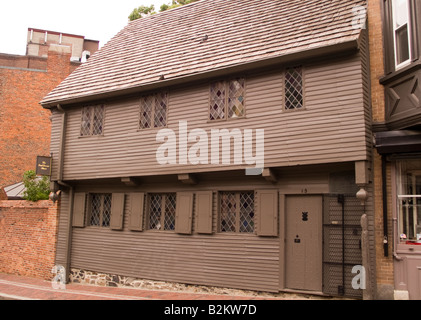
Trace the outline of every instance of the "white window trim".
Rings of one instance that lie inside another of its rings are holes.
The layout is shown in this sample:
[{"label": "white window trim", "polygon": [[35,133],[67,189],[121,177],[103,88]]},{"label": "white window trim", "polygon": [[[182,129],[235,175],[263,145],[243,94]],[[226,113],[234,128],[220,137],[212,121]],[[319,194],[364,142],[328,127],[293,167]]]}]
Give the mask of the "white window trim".
[{"label": "white window trim", "polygon": [[411,13],[410,8],[410,4],[409,0],[405,0],[407,1],[408,9],[408,19],[407,23],[408,33],[409,55],[409,59],[401,63],[398,63],[397,47],[396,36],[396,32],[399,28],[395,28],[396,17],[395,12],[395,2],[396,1],[392,0],[392,23],[393,31],[394,49],[393,47],[394,52],[394,56],[395,66],[396,70],[402,69],[410,64],[412,60],[412,50],[411,29],[411,18],[410,20]]}]

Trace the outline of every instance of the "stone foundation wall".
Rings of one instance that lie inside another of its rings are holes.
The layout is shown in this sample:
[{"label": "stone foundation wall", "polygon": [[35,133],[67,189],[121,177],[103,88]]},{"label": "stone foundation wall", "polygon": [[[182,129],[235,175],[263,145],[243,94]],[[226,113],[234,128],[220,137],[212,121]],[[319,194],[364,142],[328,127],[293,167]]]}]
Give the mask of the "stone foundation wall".
[{"label": "stone foundation wall", "polygon": [[223,288],[183,284],[141,279],[130,277],[101,273],[71,268],[69,276],[69,281],[73,283],[78,283],[88,285],[106,286],[117,287],[133,288],[147,290],[164,290],[179,291],[195,293],[205,293],[222,295],[225,294],[229,295],[248,296],[273,297],[285,296],[291,298],[295,296],[294,294],[285,294],[281,293],[277,294],[254,291]]}]

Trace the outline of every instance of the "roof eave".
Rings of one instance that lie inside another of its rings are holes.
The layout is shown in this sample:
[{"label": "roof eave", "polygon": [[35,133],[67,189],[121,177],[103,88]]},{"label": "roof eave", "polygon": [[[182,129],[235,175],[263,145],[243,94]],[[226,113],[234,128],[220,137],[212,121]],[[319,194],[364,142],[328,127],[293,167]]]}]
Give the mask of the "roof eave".
[{"label": "roof eave", "polygon": [[217,77],[229,73],[243,72],[249,70],[267,67],[274,65],[284,64],[302,60],[309,59],[347,52],[357,51],[360,46],[360,40],[358,36],[351,40],[337,43],[327,46],[320,47],[284,55],[248,62],[242,63],[208,71],[181,76],[163,80],[160,80],[141,85],[128,88],[77,97],[51,100],[44,100],[39,103],[46,109],[51,109],[59,105],[83,104],[106,99],[115,98],[119,96],[125,96],[141,92],[160,89],[165,87],[182,84],[188,82],[203,80],[203,79]]}]

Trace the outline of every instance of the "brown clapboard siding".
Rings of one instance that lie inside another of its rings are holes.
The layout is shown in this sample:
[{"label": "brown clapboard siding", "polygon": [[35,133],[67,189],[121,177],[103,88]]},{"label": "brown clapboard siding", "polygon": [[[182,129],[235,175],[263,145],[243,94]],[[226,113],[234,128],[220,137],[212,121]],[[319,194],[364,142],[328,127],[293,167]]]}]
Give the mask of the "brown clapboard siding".
[{"label": "brown clapboard siding", "polygon": [[[229,129],[256,129],[260,128],[265,130],[265,166],[286,166],[316,163],[325,163],[363,160],[367,158],[368,127],[367,122],[368,113],[364,108],[365,98],[362,65],[358,55],[342,59],[305,65],[305,109],[289,112],[283,110],[283,68],[272,72],[263,72],[246,76],[246,118],[214,122],[208,121],[208,82],[186,87],[169,88],[168,127],[178,134],[178,121],[188,121],[188,131],[198,127],[207,131],[210,140],[210,128]],[[214,171],[230,169],[242,169],[246,166],[236,165],[226,166],[210,165],[185,166],[181,165],[162,166],[157,163],[156,152],[159,145],[156,141],[157,128],[144,130],[138,130],[139,112],[139,99],[134,99],[107,103],[103,136],[79,137],[81,109],[77,108],[67,110],[68,120],[65,147],[64,180],[70,180],[96,178]]]},{"label": "brown clapboard siding", "polygon": [[56,180],[58,177],[59,162],[60,148],[60,144],[61,138],[62,120],[63,114],[58,112],[57,110],[53,110],[51,114],[51,129],[50,150],[50,154],[52,154],[54,160],[52,164],[51,174],[52,180]]},{"label": "brown clapboard siding", "polygon": [[[305,187],[306,193],[329,193],[329,174],[332,170],[341,171],[353,169],[353,163],[282,169],[279,173],[280,180],[275,184],[269,183],[260,177],[248,177],[241,175],[235,178],[225,174],[212,174],[198,185],[186,186],[176,182],[158,183],[147,183],[135,188],[113,183],[79,183],[74,193],[112,193],[125,194],[125,206],[122,230],[93,227],[72,228],[71,267],[100,272],[150,279],[267,291],[277,291],[284,286],[280,276],[283,263],[283,201],[279,202],[279,224],[280,228],[278,237],[260,237],[255,234],[234,234],[218,232],[218,191],[257,191],[255,200],[256,226],[256,234],[259,227],[259,192],[266,191],[271,193],[278,192],[280,199],[286,194],[300,194]],[[212,219],[212,234],[200,234],[196,228],[195,220],[198,214],[194,205],[192,235],[182,235],[172,231],[164,232],[151,230],[141,231],[131,231],[131,214],[133,197],[143,198],[143,192],[179,192],[196,193],[213,192]],[[64,192],[61,199],[62,209],[60,213],[57,262],[64,265],[66,263],[69,193]]]},{"label": "brown clapboard siding", "polygon": [[[202,235],[197,232],[193,224],[193,234],[188,236],[178,234],[174,232],[163,232],[151,230],[140,232],[130,231],[130,217],[128,213],[133,193],[126,193],[126,207],[122,232],[101,228],[73,228],[72,257],[72,267],[101,272],[113,273],[142,278],[221,286],[225,286],[256,290],[277,291],[279,286],[279,238],[263,238],[253,234],[225,234],[216,232],[218,220],[218,197],[213,196],[213,235]],[[246,186],[224,186],[232,190],[247,190]],[[178,186],[169,184],[163,191],[168,193]],[[157,193],[158,189],[147,185],[143,187]],[[214,187],[219,188],[211,183],[207,183],[203,189]],[[198,189],[193,185],[192,190]],[[193,214],[195,220],[197,212]],[[185,195],[191,193],[184,191]]]},{"label": "brown clapboard siding", "polygon": [[[225,286],[274,291],[278,290],[278,269],[279,257],[278,240],[266,241],[255,237],[220,235],[209,237],[195,235],[187,238],[173,233],[151,232],[141,234],[137,232],[135,238],[132,233],[123,235],[110,232],[91,231],[81,236],[81,230],[75,230],[72,254],[72,267],[101,272],[114,273],[141,278]],[[262,251],[256,242],[264,244],[267,248]],[[255,246],[247,247],[247,244]]]},{"label": "brown clapboard siding", "polygon": [[70,226],[71,222],[69,219],[70,200],[70,196],[69,192],[64,192],[64,190],[61,194],[60,203],[60,209],[58,225],[57,234],[56,259],[55,257],[56,265],[66,266],[68,260],[67,251],[69,231]]}]

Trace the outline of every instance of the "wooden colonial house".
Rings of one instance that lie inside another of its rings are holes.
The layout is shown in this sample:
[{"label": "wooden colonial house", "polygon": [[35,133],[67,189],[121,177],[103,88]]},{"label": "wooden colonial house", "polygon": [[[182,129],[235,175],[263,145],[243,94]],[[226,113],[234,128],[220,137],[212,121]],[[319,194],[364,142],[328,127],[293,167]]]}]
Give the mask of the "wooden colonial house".
[{"label": "wooden colonial house", "polygon": [[[53,157],[52,181],[56,192],[60,190],[61,204],[56,262],[72,274],[89,271],[127,277],[275,292],[284,291],[302,291],[320,294],[360,297],[371,288],[374,277],[373,201],[370,163],[372,146],[367,47],[367,33],[355,9],[366,4],[361,0],[267,1],[262,5],[253,0],[203,0],[131,22],[110,41],[42,100],[41,104],[52,112],[51,152]],[[365,267],[364,286],[354,286],[355,267]]]}]

